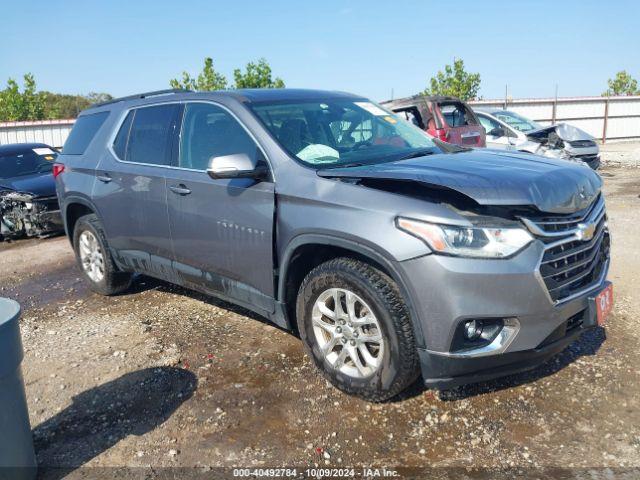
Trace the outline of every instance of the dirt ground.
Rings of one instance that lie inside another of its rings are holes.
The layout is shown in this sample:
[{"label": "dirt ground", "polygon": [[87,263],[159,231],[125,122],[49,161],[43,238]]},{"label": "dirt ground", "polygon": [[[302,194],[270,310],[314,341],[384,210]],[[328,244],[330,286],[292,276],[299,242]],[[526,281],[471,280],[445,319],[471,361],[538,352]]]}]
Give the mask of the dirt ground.
[{"label": "dirt ground", "polygon": [[533,372],[446,392],[431,392],[417,384],[401,397],[385,404],[371,404],[342,394],[322,379],[304,353],[299,339],[252,314],[222,302],[141,276],[129,293],[110,299],[90,293],[81,279],[66,237],[0,244],[0,295],[18,300],[23,305],[22,332],[26,354],[23,369],[39,465],[67,467],[69,471],[49,472],[47,478],[83,478],[94,467],[197,467],[198,471],[215,472],[216,467],[270,467],[285,466],[468,467],[534,470],[538,468],[617,469],[640,468],[640,293],[640,168],[603,168],[613,241],[612,279],[617,303],[606,328],[588,333],[558,356]]}]

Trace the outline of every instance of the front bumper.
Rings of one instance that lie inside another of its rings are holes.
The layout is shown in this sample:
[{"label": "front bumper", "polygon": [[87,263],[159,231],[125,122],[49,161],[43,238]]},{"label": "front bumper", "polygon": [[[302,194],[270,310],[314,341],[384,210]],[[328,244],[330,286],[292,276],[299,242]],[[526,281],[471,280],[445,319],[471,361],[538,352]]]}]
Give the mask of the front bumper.
[{"label": "front bumper", "polygon": [[596,324],[594,319],[589,312],[585,310],[586,322],[564,334],[557,339],[530,350],[519,351],[478,358],[462,358],[450,357],[432,353],[426,350],[419,350],[419,354],[424,382],[428,387],[445,389],[467,384],[476,383],[531,370],[539,366],[552,357],[562,351],[581,336],[586,331],[595,328]]},{"label": "front bumper", "polygon": [[[578,296],[562,303],[553,303],[538,273],[538,266],[544,247],[539,241],[534,243],[510,260],[485,260],[429,255],[399,263],[417,322],[415,328],[418,338],[422,374],[426,385],[442,388],[481,381],[533,368],[562,350],[579,337],[581,333],[596,326],[594,303],[592,299],[606,284],[606,267],[601,279]],[[455,335],[461,323],[470,319],[515,319],[518,327],[517,332],[503,348],[494,353],[466,356],[453,349]]]}]

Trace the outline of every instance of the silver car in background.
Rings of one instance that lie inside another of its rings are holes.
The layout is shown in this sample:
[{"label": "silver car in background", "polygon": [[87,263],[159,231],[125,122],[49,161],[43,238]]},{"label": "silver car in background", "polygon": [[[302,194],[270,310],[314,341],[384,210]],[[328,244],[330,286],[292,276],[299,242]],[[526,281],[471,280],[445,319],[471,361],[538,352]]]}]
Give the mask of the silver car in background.
[{"label": "silver car in background", "polygon": [[556,158],[585,163],[590,167],[595,170],[600,166],[600,160],[599,147],[593,137],[579,128],[563,123],[547,126],[543,126],[512,111],[501,109],[482,109],[478,108],[474,110],[486,132],[486,142],[487,148],[502,149],[533,153],[547,157]]}]

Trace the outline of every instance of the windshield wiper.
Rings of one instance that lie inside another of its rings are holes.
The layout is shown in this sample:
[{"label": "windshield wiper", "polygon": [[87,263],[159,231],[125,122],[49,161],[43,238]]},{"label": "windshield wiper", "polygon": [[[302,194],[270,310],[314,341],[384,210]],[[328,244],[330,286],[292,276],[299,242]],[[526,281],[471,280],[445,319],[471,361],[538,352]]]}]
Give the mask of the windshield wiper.
[{"label": "windshield wiper", "polygon": [[347,163],[339,165],[339,168],[349,168],[365,166],[370,164],[365,163],[361,162],[350,162],[352,163]]},{"label": "windshield wiper", "polygon": [[331,166],[328,166],[323,169],[331,169],[346,168],[359,167],[363,166],[370,165],[369,163],[359,162],[354,162],[350,163],[338,163]]},{"label": "windshield wiper", "polygon": [[472,151],[473,149],[468,147],[464,147],[446,142],[444,142],[436,138],[432,139],[436,144],[443,152],[448,154],[451,153],[456,153]]},{"label": "windshield wiper", "polygon": [[429,150],[425,150],[415,151],[405,155],[398,158],[397,161],[415,158],[429,155],[434,154],[434,153],[433,149],[427,149]]}]

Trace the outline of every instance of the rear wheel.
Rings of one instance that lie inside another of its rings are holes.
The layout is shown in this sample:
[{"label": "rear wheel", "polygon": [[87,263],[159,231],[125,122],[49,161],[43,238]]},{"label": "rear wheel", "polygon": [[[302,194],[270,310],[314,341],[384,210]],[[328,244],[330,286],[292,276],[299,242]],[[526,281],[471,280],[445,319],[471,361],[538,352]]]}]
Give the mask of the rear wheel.
[{"label": "rear wheel", "polygon": [[394,281],[381,271],[363,262],[348,258],[338,258],[322,264],[309,273],[300,287],[297,304],[297,318],[299,330],[308,352],[316,365],[334,385],[345,392],[373,401],[384,401],[398,394],[417,378],[418,372],[418,360],[410,317],[406,306]]},{"label": "rear wheel", "polygon": [[73,239],[73,243],[77,261],[84,277],[93,291],[108,296],[117,294],[126,290],[131,285],[132,273],[123,272],[118,269],[112,259],[104,233],[99,220],[95,214],[89,214],[79,218],[75,225]]}]

